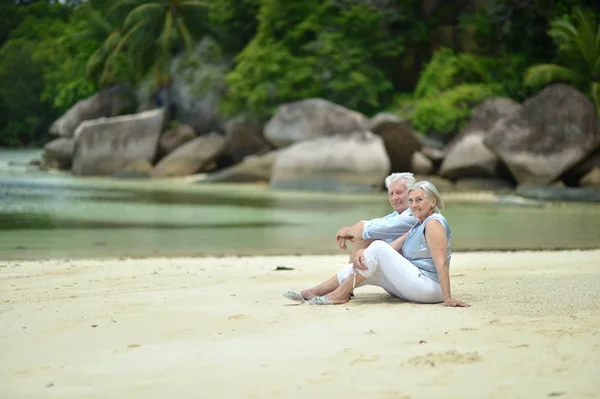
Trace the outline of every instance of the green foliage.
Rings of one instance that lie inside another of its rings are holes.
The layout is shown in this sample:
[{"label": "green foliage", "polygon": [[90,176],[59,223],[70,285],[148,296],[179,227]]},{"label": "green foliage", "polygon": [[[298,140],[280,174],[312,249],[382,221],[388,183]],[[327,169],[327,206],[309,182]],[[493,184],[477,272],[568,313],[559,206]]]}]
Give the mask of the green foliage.
[{"label": "green foliage", "polygon": [[[97,25],[95,29],[104,31],[105,39],[101,47],[92,56],[88,65],[88,74],[96,77],[100,70],[100,83],[105,84],[114,77],[116,67],[122,54],[126,54],[131,63],[132,69],[139,80],[152,70],[156,87],[166,86],[171,80],[169,65],[172,55],[185,47],[189,52],[193,47],[193,38],[206,26],[207,3],[196,0],[120,0],[109,9],[105,19],[101,16],[94,17]],[[116,20],[116,24],[110,23]]]},{"label": "green foliage", "polygon": [[458,85],[469,83],[498,84],[503,88],[503,94],[517,100],[522,100],[524,96],[519,77],[525,69],[525,62],[519,55],[511,54],[502,54],[496,57],[489,57],[466,53],[456,53],[448,48],[440,48],[434,55],[422,71],[414,93],[417,98],[426,98],[434,96],[438,93]]},{"label": "green foliage", "polygon": [[381,28],[384,21],[384,15],[358,6],[340,10],[334,6],[334,1],[313,0],[300,2],[282,2],[275,0],[263,0],[258,18],[260,24],[256,35],[236,58],[237,66],[227,77],[229,92],[223,105],[226,113],[246,112],[256,117],[265,118],[273,112],[273,108],[283,102],[313,97],[322,97],[345,106],[365,112],[371,112],[381,107],[383,98],[392,93],[393,85],[377,63],[398,56],[404,51],[401,37],[388,38],[386,30]]},{"label": "green foliage", "polygon": [[50,107],[46,106],[34,108],[39,104],[39,97],[43,89],[43,65],[34,57],[36,47],[35,43],[22,39],[15,39],[7,42],[0,51],[0,79],[3,83],[0,87],[0,127],[0,146],[17,146],[34,141],[35,137],[41,135],[40,131],[49,118]]},{"label": "green foliage", "polygon": [[433,56],[421,73],[414,94],[397,96],[392,111],[409,120],[418,131],[425,133],[436,132],[442,134],[448,140],[465,126],[470,116],[471,108],[490,96],[507,96],[519,100],[524,97],[518,77],[524,69],[524,62],[519,56],[489,57],[465,53],[456,53],[448,48],[440,48]]},{"label": "green foliage", "polygon": [[553,64],[541,64],[530,67],[524,74],[524,85],[538,88],[557,81],[569,82],[588,94],[595,102],[598,114],[600,114],[600,104],[597,87],[600,83],[600,25],[595,14],[579,7],[573,7],[572,20],[566,17],[553,20],[550,25],[549,35],[557,46],[560,58],[565,66]]},{"label": "green foliage", "polygon": [[257,17],[260,6],[260,0],[213,0],[210,4],[209,18],[210,30],[211,34],[216,37],[221,47],[226,54],[236,54],[243,50],[244,48],[256,33],[258,26],[258,21]]},{"label": "green foliage", "polygon": [[494,84],[463,84],[444,91],[435,96],[419,99],[415,103],[415,107],[413,112],[405,115],[416,129],[421,132],[435,132],[447,136],[448,141],[455,133],[464,128],[471,115],[471,109],[488,97],[496,96],[504,94],[502,88]]}]

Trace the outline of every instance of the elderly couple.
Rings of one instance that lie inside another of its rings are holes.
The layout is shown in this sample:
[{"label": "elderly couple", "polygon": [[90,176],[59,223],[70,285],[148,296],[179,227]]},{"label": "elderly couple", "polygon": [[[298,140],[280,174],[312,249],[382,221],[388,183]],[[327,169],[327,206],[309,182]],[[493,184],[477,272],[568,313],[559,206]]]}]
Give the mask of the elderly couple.
[{"label": "elderly couple", "polygon": [[341,248],[346,249],[346,241],[350,240],[354,245],[349,264],[338,271],[336,275],[316,286],[300,291],[289,291],[283,294],[286,298],[306,304],[317,305],[343,304],[349,301],[355,287],[373,285],[381,287],[390,294],[408,301],[422,303],[442,303],[450,307],[468,307],[468,304],[452,298],[450,286],[449,265],[451,257],[452,237],[448,223],[441,214],[443,202],[436,187],[428,181],[416,182],[412,173],[394,173],[386,178],[385,183],[388,190],[389,200],[394,212],[384,217],[367,221],[362,221],[350,226],[340,228],[336,235],[336,240]]}]

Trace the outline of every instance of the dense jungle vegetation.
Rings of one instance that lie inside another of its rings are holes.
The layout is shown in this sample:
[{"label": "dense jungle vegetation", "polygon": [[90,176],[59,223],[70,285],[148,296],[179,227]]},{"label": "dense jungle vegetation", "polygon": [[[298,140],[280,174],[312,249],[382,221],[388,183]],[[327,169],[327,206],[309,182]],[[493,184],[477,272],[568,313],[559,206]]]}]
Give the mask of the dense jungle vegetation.
[{"label": "dense jungle vegetation", "polygon": [[445,135],[453,134],[464,124],[472,106],[488,96],[499,95],[522,101],[553,81],[569,81],[600,105],[600,7],[596,1],[568,0],[260,0],[64,0],[3,0],[0,4],[0,147],[38,146],[49,140],[48,131],[50,124],[76,102],[105,87],[127,81],[135,85],[149,80],[156,89],[167,87],[174,75],[169,61],[179,52],[191,50],[198,41],[209,36],[231,67],[226,76],[227,90],[219,105],[224,115],[244,114],[266,121],[280,103],[311,97],[321,97],[369,115],[383,110],[407,117],[418,131]]}]

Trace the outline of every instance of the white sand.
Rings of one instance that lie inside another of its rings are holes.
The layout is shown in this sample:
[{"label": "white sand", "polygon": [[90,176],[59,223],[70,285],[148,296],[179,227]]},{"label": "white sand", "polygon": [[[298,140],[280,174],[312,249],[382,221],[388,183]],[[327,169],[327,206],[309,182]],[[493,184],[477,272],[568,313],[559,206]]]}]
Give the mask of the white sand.
[{"label": "white sand", "polygon": [[[331,276],[346,260],[346,255],[332,256],[157,259],[115,259],[71,261],[0,262],[0,399],[41,398],[295,398],[533,398],[553,397],[598,398],[600,390],[600,251],[565,251],[557,252],[481,253],[455,253],[452,274],[454,296],[474,305],[467,309],[404,303],[373,287],[361,288],[349,304],[338,306],[298,306],[280,296],[284,290],[303,288]],[[291,271],[273,271],[277,265],[296,267]]]}]

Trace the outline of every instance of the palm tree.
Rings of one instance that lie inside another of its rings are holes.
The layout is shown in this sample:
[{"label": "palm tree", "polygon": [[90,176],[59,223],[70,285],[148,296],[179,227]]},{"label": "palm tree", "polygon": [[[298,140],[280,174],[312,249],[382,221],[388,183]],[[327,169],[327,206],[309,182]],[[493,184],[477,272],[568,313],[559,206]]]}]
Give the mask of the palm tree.
[{"label": "palm tree", "polygon": [[[102,75],[103,79],[109,77],[115,62],[120,54],[127,54],[138,77],[142,77],[152,69],[155,88],[165,87],[170,81],[169,64],[172,56],[175,52],[184,48],[191,50],[193,46],[193,29],[190,29],[190,23],[194,23],[193,27],[204,26],[203,20],[207,4],[201,1],[195,0],[121,0],[108,10],[107,18],[122,21],[119,29],[115,29],[110,32],[101,48],[90,59],[90,70],[101,66],[103,70]],[[108,25],[103,26],[109,30]]]},{"label": "palm tree", "polygon": [[563,57],[566,66],[551,64],[543,64],[532,66],[526,70],[524,78],[524,85],[534,87],[540,87],[556,81],[566,81],[587,92],[596,104],[598,114],[600,115],[600,26],[595,19],[594,13],[578,7],[573,7],[573,19],[575,23],[563,18],[552,21],[548,33],[557,45],[559,54]]}]

